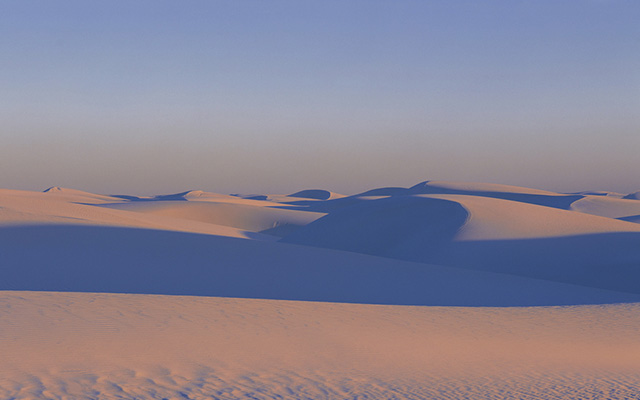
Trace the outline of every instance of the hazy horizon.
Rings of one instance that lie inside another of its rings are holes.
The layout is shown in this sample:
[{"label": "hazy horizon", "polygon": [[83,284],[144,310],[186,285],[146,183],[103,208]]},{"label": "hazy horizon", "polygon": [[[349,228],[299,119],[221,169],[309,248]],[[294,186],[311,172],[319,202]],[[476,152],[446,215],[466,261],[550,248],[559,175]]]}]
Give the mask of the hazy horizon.
[{"label": "hazy horizon", "polygon": [[5,1],[0,7],[0,41],[5,61],[0,69],[0,187],[37,191],[56,186],[110,194],[161,194],[197,189],[222,193],[288,193],[307,188],[322,188],[347,194],[382,186],[409,186],[425,180],[473,181],[508,184],[558,191],[606,190],[628,193],[640,190],[638,179],[640,138],[640,4],[629,1],[548,1],[432,2],[428,1],[270,2],[159,2]]}]

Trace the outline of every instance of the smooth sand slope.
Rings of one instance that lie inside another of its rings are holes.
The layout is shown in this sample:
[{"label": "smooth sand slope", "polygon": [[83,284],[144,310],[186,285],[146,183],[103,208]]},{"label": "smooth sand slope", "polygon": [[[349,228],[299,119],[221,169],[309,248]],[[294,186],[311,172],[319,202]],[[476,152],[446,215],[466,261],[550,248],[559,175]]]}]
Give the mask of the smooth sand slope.
[{"label": "smooth sand slope", "polygon": [[31,226],[0,229],[0,241],[5,247],[0,254],[0,265],[4,266],[0,290],[38,290],[192,295],[411,305],[488,306],[515,306],[593,304],[640,301],[640,295],[510,275],[394,260],[354,253],[286,244],[206,235],[126,228],[73,226]]},{"label": "smooth sand slope", "polygon": [[50,225],[52,224],[69,225],[111,226],[193,232],[216,235],[245,238],[249,237],[265,240],[276,240],[274,238],[232,227],[161,215],[156,215],[120,210],[112,210],[107,206],[115,202],[125,202],[121,198],[95,195],[70,189],[51,188],[43,193],[9,190],[0,190],[0,226]]},{"label": "smooth sand slope", "polygon": [[631,216],[640,215],[640,201],[632,199],[621,199],[609,197],[597,196],[588,196],[573,203],[572,202],[571,209],[585,213],[612,218],[623,219]]},{"label": "smooth sand slope", "polygon": [[0,399],[112,399],[316,398],[627,399],[640,397],[640,245],[639,202],[635,197],[595,191],[565,194],[502,185],[427,181],[408,188],[379,188],[348,197],[316,188],[289,194],[222,195],[197,190],[159,196],[101,195],[54,187],[43,193],[0,189]]}]

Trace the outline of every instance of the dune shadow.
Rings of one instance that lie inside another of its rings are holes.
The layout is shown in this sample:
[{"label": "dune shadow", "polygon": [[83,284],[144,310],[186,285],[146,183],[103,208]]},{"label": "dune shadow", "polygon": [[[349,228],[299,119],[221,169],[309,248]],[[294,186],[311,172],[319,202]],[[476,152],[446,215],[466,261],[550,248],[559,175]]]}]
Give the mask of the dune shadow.
[{"label": "dune shadow", "polygon": [[411,196],[399,196],[359,202],[352,206],[339,209],[299,229],[281,240],[282,242],[309,245],[381,256],[393,257],[411,252],[413,247],[419,247],[421,254],[434,252],[444,243],[448,243],[465,223],[469,215],[468,211],[458,203],[446,200]]},{"label": "dune shadow", "polygon": [[640,223],[640,213],[639,215],[635,215],[623,217],[616,218],[616,219],[624,221],[636,223]]},{"label": "dune shadow", "polygon": [[331,196],[331,192],[326,190],[318,189],[309,189],[290,194],[286,196],[288,197],[305,198],[319,200],[328,200]]},{"label": "dune shadow", "polygon": [[462,195],[494,198],[555,208],[568,210],[574,202],[586,196],[579,194],[552,195],[490,191],[476,191],[429,186],[428,181],[416,185],[410,188],[392,187],[377,188],[351,196],[334,199],[323,199],[318,196],[313,200],[299,200],[281,203],[285,208],[297,210],[329,213],[360,203],[371,200],[376,197],[405,197],[426,194]]},{"label": "dune shadow", "polygon": [[424,255],[420,257],[406,257],[412,260],[495,272],[515,274],[535,278],[581,285],[598,288],[640,294],[640,233],[632,232],[616,232],[545,238],[452,242],[437,255]]},{"label": "dune shadow", "polygon": [[265,242],[207,235],[128,228],[60,225],[0,227],[0,290],[68,291],[212,296],[379,304],[460,306],[515,306],[593,304],[640,301],[640,296],[591,289],[499,274],[406,262],[359,254],[272,242]]}]

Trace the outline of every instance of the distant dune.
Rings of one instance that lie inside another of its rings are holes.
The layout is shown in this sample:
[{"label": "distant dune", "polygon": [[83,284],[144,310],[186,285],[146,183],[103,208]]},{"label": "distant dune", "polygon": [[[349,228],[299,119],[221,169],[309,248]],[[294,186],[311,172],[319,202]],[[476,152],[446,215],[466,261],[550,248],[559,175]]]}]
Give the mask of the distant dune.
[{"label": "distant dune", "polygon": [[628,196],[624,196],[624,199],[627,199],[640,200],[640,191],[639,191],[626,195]]},{"label": "distant dune", "polygon": [[57,187],[38,192],[0,189],[0,399],[61,398],[139,399],[200,398],[305,398],[582,399],[586,398],[629,399],[640,393],[640,316],[640,202],[636,193],[625,196],[596,190],[567,194],[496,184],[426,181],[410,187],[385,187],[347,196],[320,189],[308,189],[289,194],[224,195],[197,190],[151,196],[130,194],[104,195]]},{"label": "distant dune", "polygon": [[[417,195],[401,194],[364,201],[341,208],[285,237],[284,242],[344,250],[398,259],[503,273],[640,294],[640,225],[625,221],[528,203],[473,195]],[[613,200],[602,207],[610,206],[613,212],[621,207]]]}]

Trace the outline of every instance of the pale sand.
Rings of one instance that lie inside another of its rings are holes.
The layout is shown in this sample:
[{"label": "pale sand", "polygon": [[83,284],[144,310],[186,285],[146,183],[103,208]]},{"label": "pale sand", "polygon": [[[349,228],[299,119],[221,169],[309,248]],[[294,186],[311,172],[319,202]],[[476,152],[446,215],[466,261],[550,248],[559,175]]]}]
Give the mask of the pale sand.
[{"label": "pale sand", "polygon": [[630,199],[619,199],[614,197],[598,196],[586,196],[586,197],[573,203],[571,209],[580,212],[612,218],[624,218],[640,214],[640,201],[629,198]]},{"label": "pale sand", "polygon": [[[278,238],[231,226],[235,224],[220,225],[192,218],[183,218],[166,213],[152,213],[132,211],[126,209],[127,205],[135,206],[139,203],[114,197],[94,195],[74,190],[56,188],[45,193],[0,189],[0,226],[16,226],[49,224],[129,227],[189,232],[232,237],[268,240],[274,240]],[[151,206],[165,201],[143,201],[139,204]],[[117,205],[121,205],[124,209],[117,209]],[[268,221],[262,223],[268,226]],[[242,198],[236,200],[243,202]],[[232,199],[237,199],[228,195]]]},{"label": "pale sand", "polygon": [[[350,197],[322,190],[307,190],[288,195],[226,195],[197,191],[150,197],[100,195],[55,187],[44,193],[0,189],[0,388],[0,399],[273,399],[407,398],[412,399],[635,399],[640,397],[640,231],[637,193],[622,198],[597,192],[565,194],[501,185],[425,181],[410,188],[380,188]],[[16,291],[12,290],[57,290],[141,293],[133,294]],[[512,307],[550,304],[564,307]],[[203,295],[195,297],[165,294]]]},{"label": "pale sand", "polygon": [[505,399],[636,399],[640,385],[640,303],[603,306],[511,308],[419,307],[173,296],[30,292],[2,292],[0,299],[0,355],[0,398],[39,398],[157,398],[222,399],[243,398],[312,398]]}]

